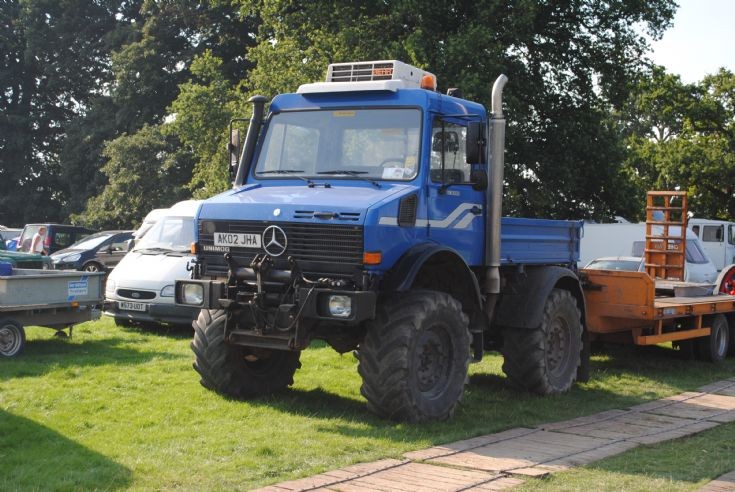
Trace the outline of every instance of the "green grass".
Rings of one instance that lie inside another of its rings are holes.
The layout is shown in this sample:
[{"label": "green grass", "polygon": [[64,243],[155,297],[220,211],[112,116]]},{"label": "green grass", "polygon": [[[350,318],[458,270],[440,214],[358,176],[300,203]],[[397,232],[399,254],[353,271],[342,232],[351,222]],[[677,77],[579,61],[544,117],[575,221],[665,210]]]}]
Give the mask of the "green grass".
[{"label": "green grass", "polygon": [[[316,346],[302,353],[303,368],[296,373],[294,388],[274,396],[246,402],[230,400],[202,388],[191,366],[190,333],[116,328],[109,318],[75,327],[73,340],[55,339],[49,329],[29,328],[26,350],[17,360],[0,359],[0,489],[218,489],[246,489],[313,474],[359,462],[399,456],[406,451],[519,426],[527,426],[627,406],[692,389],[704,384],[735,375],[735,359],[720,366],[679,359],[674,352],[657,346],[647,350],[620,348],[593,358],[591,382],[577,385],[569,394],[543,399],[505,389],[500,356],[492,355],[471,367],[471,382],[454,420],[416,426],[383,421],[369,413],[359,392],[360,381],[352,354],[339,355],[325,346]],[[599,473],[619,473],[601,468]]]},{"label": "green grass", "polygon": [[697,435],[650,446],[643,446],[585,467],[553,475],[541,480],[531,479],[517,491],[522,492],[530,490],[541,491],[648,491],[654,490],[681,491],[697,490],[713,479],[735,469],[735,422],[720,426]]}]

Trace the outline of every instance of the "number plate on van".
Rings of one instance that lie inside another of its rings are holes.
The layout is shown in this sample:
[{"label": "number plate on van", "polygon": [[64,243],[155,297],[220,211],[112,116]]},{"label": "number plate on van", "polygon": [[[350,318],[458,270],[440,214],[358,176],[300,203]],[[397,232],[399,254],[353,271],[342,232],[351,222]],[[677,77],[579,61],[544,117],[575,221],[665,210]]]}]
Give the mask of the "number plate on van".
[{"label": "number plate on van", "polygon": [[146,311],[146,304],[138,302],[118,301],[118,308],[121,310],[139,311],[143,312]]},{"label": "number plate on van", "polygon": [[214,235],[214,245],[217,246],[243,247],[248,248],[261,248],[261,236],[257,234],[228,233],[216,232]]}]

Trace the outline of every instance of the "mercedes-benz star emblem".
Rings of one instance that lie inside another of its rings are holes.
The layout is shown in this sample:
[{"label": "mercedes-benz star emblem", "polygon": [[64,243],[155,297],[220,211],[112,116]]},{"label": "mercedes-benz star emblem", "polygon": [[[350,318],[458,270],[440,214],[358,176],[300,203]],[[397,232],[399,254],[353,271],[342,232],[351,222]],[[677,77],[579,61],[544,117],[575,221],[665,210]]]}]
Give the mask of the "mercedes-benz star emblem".
[{"label": "mercedes-benz star emblem", "polygon": [[279,226],[271,225],[264,230],[262,237],[263,247],[266,253],[273,257],[281,256],[286,251],[287,245],[287,238],[285,233]]}]

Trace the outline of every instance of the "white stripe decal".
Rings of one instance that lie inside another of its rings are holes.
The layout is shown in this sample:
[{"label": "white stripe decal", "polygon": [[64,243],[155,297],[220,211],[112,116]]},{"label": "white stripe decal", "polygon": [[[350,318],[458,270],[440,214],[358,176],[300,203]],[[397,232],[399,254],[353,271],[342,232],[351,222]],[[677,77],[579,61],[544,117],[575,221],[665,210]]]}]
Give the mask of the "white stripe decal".
[{"label": "white stripe decal", "polygon": [[[457,207],[445,218],[440,220],[438,219],[431,220],[423,219],[417,219],[415,226],[420,227],[428,225],[435,228],[449,228],[450,224],[456,221],[461,215],[474,207],[482,208],[481,204],[469,203],[462,203]],[[464,216],[454,227],[456,229],[467,229],[477,215],[470,213]],[[379,219],[379,225],[387,225],[398,226],[397,217],[392,217],[384,216]]]}]

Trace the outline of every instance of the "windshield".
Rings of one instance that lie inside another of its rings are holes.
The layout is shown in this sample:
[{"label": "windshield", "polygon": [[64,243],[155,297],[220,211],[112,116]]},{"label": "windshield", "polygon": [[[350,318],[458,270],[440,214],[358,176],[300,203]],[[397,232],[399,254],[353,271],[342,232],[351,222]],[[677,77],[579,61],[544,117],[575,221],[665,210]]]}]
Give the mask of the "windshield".
[{"label": "windshield", "polygon": [[276,113],[271,116],[254,172],[257,177],[281,177],[289,175],[315,178],[336,177],[353,179],[357,176],[375,180],[412,180],[417,174],[421,120],[421,112],[417,109],[363,109],[359,110],[323,110]]},{"label": "windshield", "polygon": [[143,237],[134,248],[135,251],[150,249],[161,249],[169,251],[189,252],[191,243],[194,242],[194,219],[191,217],[165,217],[155,224]]},{"label": "windshield", "polygon": [[71,245],[66,249],[83,250],[90,250],[95,248],[101,244],[106,240],[114,234],[94,234],[96,235],[89,236]]}]

